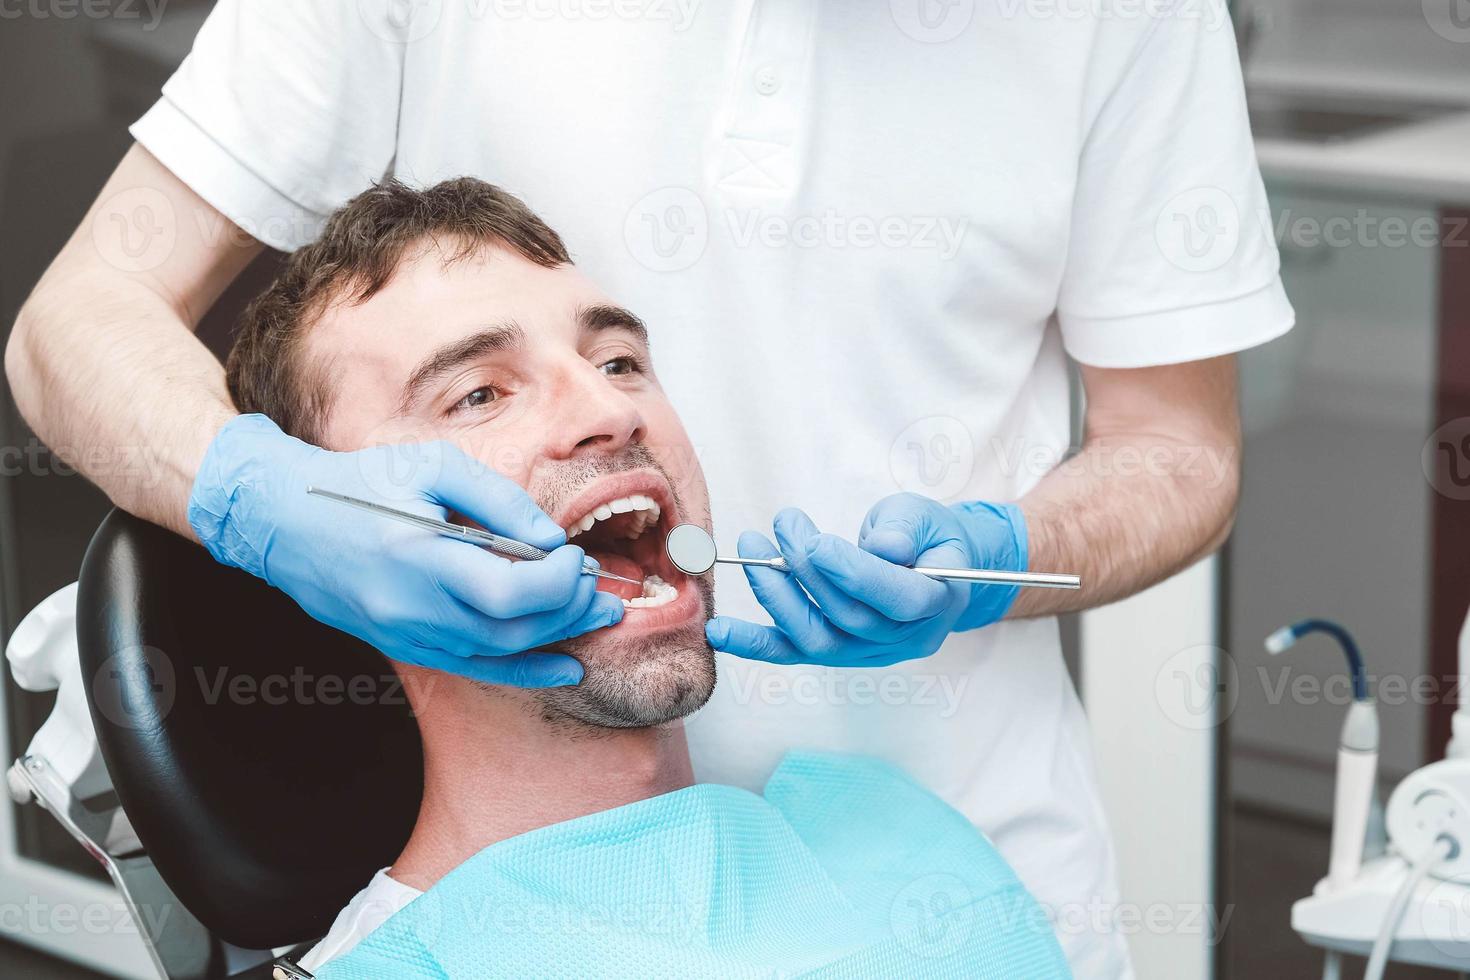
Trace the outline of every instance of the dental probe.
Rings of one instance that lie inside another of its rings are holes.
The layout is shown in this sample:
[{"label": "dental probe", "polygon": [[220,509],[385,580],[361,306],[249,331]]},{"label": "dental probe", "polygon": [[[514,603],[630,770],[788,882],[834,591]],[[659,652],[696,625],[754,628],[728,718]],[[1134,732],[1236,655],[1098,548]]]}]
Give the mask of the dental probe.
[{"label": "dental probe", "polygon": [[[673,564],[686,574],[697,575],[706,572],[717,563],[762,566],[785,572],[791,571],[783,557],[761,559],[718,556],[713,539],[703,528],[692,524],[680,524],[671,530],[666,541],[666,551]],[[999,584],[1058,589],[1080,589],[1080,577],[1074,574],[1037,572],[1017,572],[988,569],[913,567],[912,570],[934,579],[987,584]]]},{"label": "dental probe", "polygon": [[[374,514],[479,545],[503,556],[523,560],[537,560],[546,558],[550,552],[511,538],[394,508],[316,487],[308,486],[308,493],[367,511]],[[600,578],[625,582],[642,588],[643,583],[595,567],[592,558],[584,558],[584,572]]]}]

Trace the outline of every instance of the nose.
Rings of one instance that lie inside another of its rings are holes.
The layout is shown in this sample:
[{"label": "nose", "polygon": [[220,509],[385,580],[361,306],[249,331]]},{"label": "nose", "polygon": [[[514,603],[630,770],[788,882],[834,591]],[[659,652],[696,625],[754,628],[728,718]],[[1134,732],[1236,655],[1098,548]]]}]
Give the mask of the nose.
[{"label": "nose", "polygon": [[646,426],[639,407],[627,393],[618,389],[599,368],[579,358],[564,369],[562,383],[556,386],[559,409],[545,449],[552,457],[568,459],[587,452],[614,453],[630,444],[642,441]]}]

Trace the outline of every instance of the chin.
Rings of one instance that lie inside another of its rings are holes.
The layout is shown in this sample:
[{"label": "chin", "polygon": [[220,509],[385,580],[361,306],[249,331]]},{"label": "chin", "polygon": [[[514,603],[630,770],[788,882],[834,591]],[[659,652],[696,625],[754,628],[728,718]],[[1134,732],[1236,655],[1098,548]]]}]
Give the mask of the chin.
[{"label": "chin", "polygon": [[598,728],[622,729],[655,727],[687,717],[705,704],[713,692],[716,676],[713,650],[707,644],[702,619],[650,635],[617,638],[615,628],[589,635],[587,643],[573,653],[584,665],[584,678],[578,686],[538,691],[539,700],[549,719],[570,720]]}]

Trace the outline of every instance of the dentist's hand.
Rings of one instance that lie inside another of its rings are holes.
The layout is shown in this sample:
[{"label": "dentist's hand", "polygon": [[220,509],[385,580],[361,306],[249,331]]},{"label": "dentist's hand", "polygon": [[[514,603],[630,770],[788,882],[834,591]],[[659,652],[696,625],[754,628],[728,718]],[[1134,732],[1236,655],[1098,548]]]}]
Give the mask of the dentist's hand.
[{"label": "dentist's hand", "polygon": [[[583,669],[574,658],[560,654],[529,654],[524,651],[616,623],[624,612],[617,597],[595,592],[595,577],[582,573],[583,549],[565,544],[565,533],[514,483],[443,442],[410,447],[384,445],[347,453],[328,452],[288,436],[264,415],[243,415],[226,424],[212,442],[195,480],[188,511],[189,522],[209,552],[220,562],[246,570],[286,592],[314,618],[358,637],[394,659],[498,684],[541,688],[579,683]],[[313,485],[442,519],[448,507],[494,531],[554,551],[543,561],[512,562],[470,544],[362,513],[353,513],[305,490]],[[406,465],[405,448],[416,454]]]},{"label": "dentist's hand", "polygon": [[847,667],[880,667],[933,654],[951,631],[981,627],[1004,617],[1019,589],[1013,586],[943,582],[899,566],[962,567],[1024,571],[1028,566],[1024,517],[1015,505],[972,502],[949,507],[916,494],[897,494],[880,501],[866,516],[856,544],[820,531],[802,511],[787,508],[778,514],[773,525],[779,549],[759,533],[744,532],[737,543],[741,557],[783,557],[794,571],[788,573],[757,566],[744,567],[751,588],[776,625],[771,627],[719,615],[707,624],[706,635],[714,648],[746,658],[780,664],[816,664]]}]

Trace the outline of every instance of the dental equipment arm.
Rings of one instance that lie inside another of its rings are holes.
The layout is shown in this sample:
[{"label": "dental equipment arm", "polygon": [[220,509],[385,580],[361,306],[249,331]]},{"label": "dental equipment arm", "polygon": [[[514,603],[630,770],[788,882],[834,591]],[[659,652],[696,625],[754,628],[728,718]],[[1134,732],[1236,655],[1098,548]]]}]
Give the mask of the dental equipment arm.
[{"label": "dental equipment arm", "polygon": [[[1328,949],[1328,968],[1336,968],[1337,953],[1371,953],[1365,979],[1378,980],[1389,957],[1460,972],[1470,954],[1470,853],[1464,846],[1470,839],[1470,760],[1461,755],[1432,762],[1409,773],[1392,792],[1385,811],[1388,853],[1372,859],[1346,884],[1338,884],[1341,875],[1330,874],[1310,895],[1297,901],[1292,908],[1292,927],[1309,942]],[[1338,870],[1338,820],[1343,808],[1343,774],[1339,772],[1338,813],[1334,814],[1333,870]],[[1436,879],[1433,889],[1420,889],[1426,874]],[[1352,717],[1344,727],[1344,743],[1348,742]],[[1461,631],[1462,645],[1470,631]]]}]

